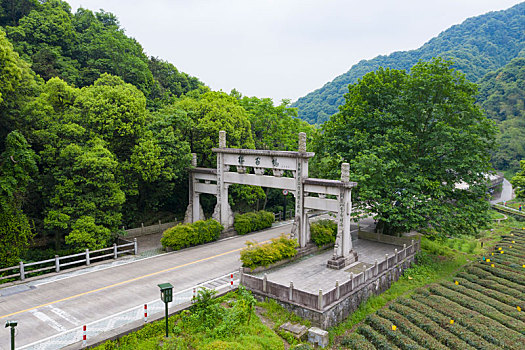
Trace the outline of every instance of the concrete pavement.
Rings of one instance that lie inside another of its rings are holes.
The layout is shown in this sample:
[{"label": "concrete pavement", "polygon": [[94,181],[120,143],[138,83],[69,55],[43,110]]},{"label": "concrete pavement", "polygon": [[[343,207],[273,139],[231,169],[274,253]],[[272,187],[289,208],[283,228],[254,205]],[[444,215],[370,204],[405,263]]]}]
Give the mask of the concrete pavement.
[{"label": "concrete pavement", "polygon": [[[168,282],[174,286],[174,293],[185,291],[197,284],[222,277],[226,273],[237,270],[240,266],[239,253],[247,240],[262,242],[281,234],[290,232],[291,223],[282,226],[245,236],[239,236],[208,244],[141,260],[126,264],[58,280],[24,289],[17,293],[0,296],[0,320],[2,324],[7,320],[18,320],[16,346],[20,347],[57,334],[121,313],[159,298],[160,293],[157,284]],[[0,350],[9,349],[9,330],[2,327],[0,331]]]}]

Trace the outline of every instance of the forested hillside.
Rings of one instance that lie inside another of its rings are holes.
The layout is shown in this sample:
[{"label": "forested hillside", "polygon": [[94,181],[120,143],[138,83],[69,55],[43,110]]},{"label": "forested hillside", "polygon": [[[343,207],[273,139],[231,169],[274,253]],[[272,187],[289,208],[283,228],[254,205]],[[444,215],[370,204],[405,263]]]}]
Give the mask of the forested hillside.
[{"label": "forested hillside", "polygon": [[497,169],[505,169],[514,172],[519,169],[520,160],[525,159],[525,57],[520,57],[514,59],[504,67],[494,72],[489,73],[479,81],[480,88],[479,93],[478,100],[488,116],[496,122],[500,129],[500,133],[497,138],[499,146],[492,158],[492,162]]},{"label": "forested hillside", "polygon": [[[272,100],[244,97],[234,90],[231,94],[211,91],[197,79],[177,70],[174,65],[160,59],[147,57],[139,43],[124,34],[115,15],[102,11],[95,13],[81,8],[73,15],[66,1],[0,0],[0,266],[15,265],[34,235],[56,248],[81,249],[107,246],[120,226],[132,227],[156,218],[158,214],[183,215],[187,204],[187,174],[192,152],[197,154],[199,166],[214,166],[215,162],[211,148],[218,145],[218,130],[226,130],[229,147],[277,149],[296,149],[298,131],[306,131],[311,138],[316,129],[297,117],[296,110],[287,108],[287,103],[274,107]],[[254,210],[260,201],[262,208],[271,194],[259,188],[232,186],[230,199],[235,211]],[[213,211],[213,198],[203,198],[204,210]]]},{"label": "forested hillside", "polygon": [[451,27],[416,50],[396,52],[386,56],[379,56],[370,60],[363,60],[355,65],[347,72],[339,76],[319,89],[312,92],[296,101],[291,107],[297,107],[299,111],[299,117],[311,123],[321,124],[338,111],[338,106],[344,104],[344,96],[348,91],[348,85],[355,82],[368,72],[375,71],[380,67],[407,70],[420,60],[427,60],[437,56],[453,60],[456,68],[464,72],[469,80],[477,82],[487,73],[501,68],[523,51],[525,46],[525,2],[503,11],[493,12],[465,20],[462,24]]},{"label": "forested hillside", "polygon": [[142,47],[135,39],[128,37],[120,26],[117,17],[102,10],[96,13],[82,8],[73,14],[67,2],[60,0],[39,1],[35,0],[0,0],[0,23],[19,56],[32,65],[32,70],[45,80],[56,76],[76,87],[92,85],[102,72],[119,76],[126,82],[134,85],[148,98],[148,106],[156,105],[158,101],[178,96],[203,85],[198,79],[178,70],[171,64],[155,57],[147,57]]}]

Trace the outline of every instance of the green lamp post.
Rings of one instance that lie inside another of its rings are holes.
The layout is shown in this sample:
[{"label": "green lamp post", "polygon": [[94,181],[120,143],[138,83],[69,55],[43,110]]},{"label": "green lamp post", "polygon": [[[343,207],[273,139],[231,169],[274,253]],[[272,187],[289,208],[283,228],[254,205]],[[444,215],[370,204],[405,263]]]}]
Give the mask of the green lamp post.
[{"label": "green lamp post", "polygon": [[15,327],[16,327],[18,322],[16,321],[10,320],[12,321],[7,321],[5,325],[5,328],[11,327],[11,350],[15,350]]},{"label": "green lamp post", "polygon": [[161,284],[157,284],[160,289],[161,295],[161,299],[165,304],[165,315],[166,335],[166,339],[168,336],[168,303],[173,301],[173,286],[169,283],[165,283]]}]

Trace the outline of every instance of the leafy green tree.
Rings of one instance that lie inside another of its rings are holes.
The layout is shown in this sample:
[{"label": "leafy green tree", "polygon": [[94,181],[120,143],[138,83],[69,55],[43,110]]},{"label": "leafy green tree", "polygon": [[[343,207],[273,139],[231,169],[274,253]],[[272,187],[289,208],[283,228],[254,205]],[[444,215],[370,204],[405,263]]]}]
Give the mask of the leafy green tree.
[{"label": "leafy green tree", "polygon": [[[410,74],[400,70],[381,69],[366,75],[355,84],[349,86],[349,93],[345,95],[346,103],[323,127],[324,134],[320,137],[317,146],[318,156],[350,162],[352,179],[359,182],[354,194],[357,212],[371,213],[379,221],[378,228],[385,233],[396,234],[413,229],[425,230],[432,228],[449,234],[472,233],[487,221],[486,182],[484,176],[490,169],[490,151],[494,148],[495,127],[474,103],[476,86],[466,80],[463,74],[450,69],[451,63],[437,58],[429,62],[420,62],[411,69]],[[469,186],[468,190],[457,189],[456,185],[463,182]],[[326,170],[327,175],[336,176],[335,169]]]},{"label": "leafy green tree", "polygon": [[26,250],[34,234],[30,226],[27,216],[22,212],[21,208],[25,198],[28,185],[32,182],[32,177],[37,174],[36,160],[36,156],[28,144],[23,135],[16,131],[13,131],[7,136],[5,144],[5,149],[0,158],[0,261],[0,267],[6,267],[15,265],[19,260],[20,255]]},{"label": "leafy green tree", "polygon": [[1,174],[0,181],[0,206],[6,211],[12,208],[21,209],[28,185],[32,182],[32,177],[38,173],[36,162],[37,157],[35,153],[30,147],[23,135],[17,131],[13,131],[7,136],[5,144],[5,151],[1,154],[0,167]]},{"label": "leafy green tree", "polygon": [[198,79],[183,72],[179,72],[175,66],[170,63],[155,57],[150,57],[148,64],[149,68],[152,73],[155,80],[155,89],[152,88],[151,92],[148,98],[154,100],[161,101],[165,103],[190,91],[194,90],[203,85]]},{"label": "leafy green tree", "polygon": [[186,96],[178,100],[173,104],[162,111],[161,113],[173,115],[177,111],[183,111],[185,115],[181,121],[177,128],[183,137],[190,145],[191,152],[196,153],[198,157],[200,166],[215,166],[216,160],[216,155],[210,150],[218,145],[218,138],[220,129],[226,131],[227,135],[227,146],[239,148],[254,148],[255,144],[251,132],[251,127],[247,112],[239,103],[236,99],[222,92],[207,91],[201,94],[195,94]]},{"label": "leafy green tree", "polygon": [[486,112],[491,119],[495,120],[501,132],[497,136],[498,149],[493,154],[492,161],[496,169],[516,171],[519,167],[520,159],[525,159],[525,58],[521,57],[514,59],[504,67],[494,72],[488,73],[480,82],[480,92],[478,96],[478,102]]},{"label": "leafy green tree", "polygon": [[112,153],[104,147],[103,141],[95,139],[84,147],[72,143],[59,150],[55,165],[51,170],[55,183],[44,223],[47,229],[57,233],[57,240],[75,230],[75,239],[71,238],[77,244],[81,242],[98,245],[107,243],[107,236],[88,239],[88,235],[98,232],[115,231],[120,223],[122,216],[121,212],[125,199],[125,193],[121,190],[115,174],[117,170],[118,163]]},{"label": "leafy green tree", "polygon": [[28,14],[34,9],[38,8],[40,4],[38,0],[0,0],[0,26],[6,27],[7,26],[14,26],[18,25],[19,20]]},{"label": "leafy green tree", "polygon": [[47,80],[52,77],[58,76],[72,83],[76,83],[78,75],[78,61],[71,59],[71,54],[78,41],[77,34],[73,26],[70,6],[65,2],[58,0],[49,0],[20,19],[18,26],[7,27],[8,36],[14,43],[15,48],[22,57],[32,64],[32,69],[43,78]]},{"label": "leafy green tree", "polygon": [[0,28],[0,152],[4,151],[4,145],[5,139],[8,133],[14,130],[21,130],[26,128],[20,113],[22,109],[38,91],[38,87],[35,80],[34,76],[29,68],[28,64],[21,60],[11,44],[7,39],[4,31]]},{"label": "leafy green tree", "polygon": [[297,109],[290,107],[290,100],[283,100],[280,105],[274,106],[272,99],[268,98],[247,97],[243,97],[233,89],[231,95],[237,98],[240,104],[248,113],[254,139],[256,149],[287,150],[297,150],[298,144],[298,135],[301,131],[307,133],[308,141],[311,141],[316,131],[315,127],[302,120],[297,117]]},{"label": "leafy green tree", "polygon": [[521,171],[518,171],[514,177],[510,181],[514,188],[517,197],[521,199],[525,199],[525,160],[521,160],[520,164],[521,168]]},{"label": "leafy green tree", "polygon": [[79,86],[88,86],[92,84],[104,73],[118,76],[126,82],[134,85],[148,97],[154,83],[153,76],[148,66],[148,57],[144,54],[142,46],[134,39],[126,36],[118,21],[114,15],[103,11],[94,14],[90,11],[85,9],[79,9],[74,16],[73,23],[77,31],[80,44],[74,49],[73,56],[81,66]]},{"label": "leafy green tree", "polygon": [[30,226],[27,216],[23,214],[20,210],[12,208],[4,209],[4,207],[0,207],[0,268],[9,267],[18,264],[20,257],[27,248],[34,234]]}]

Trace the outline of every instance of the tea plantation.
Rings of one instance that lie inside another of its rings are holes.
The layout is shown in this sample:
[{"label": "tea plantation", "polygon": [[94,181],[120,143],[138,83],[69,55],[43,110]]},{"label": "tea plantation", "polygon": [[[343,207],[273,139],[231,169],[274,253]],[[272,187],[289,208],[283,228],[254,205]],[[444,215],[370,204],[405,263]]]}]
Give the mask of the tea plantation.
[{"label": "tea plantation", "polygon": [[487,254],[455,275],[452,280],[431,284],[416,291],[409,298],[400,298],[377,312],[369,316],[348,335],[342,338],[340,345],[345,348],[356,349],[516,349],[524,349],[525,338],[525,230],[512,230]]}]

